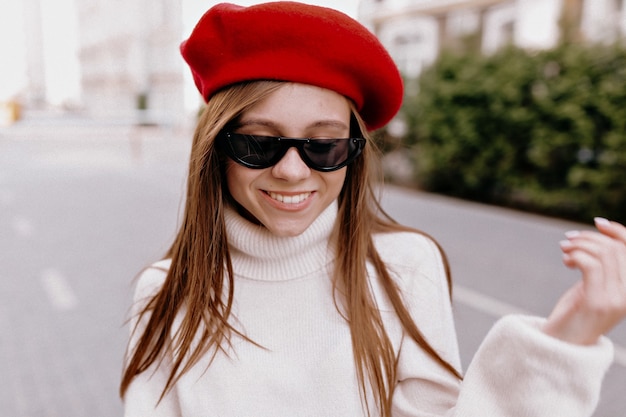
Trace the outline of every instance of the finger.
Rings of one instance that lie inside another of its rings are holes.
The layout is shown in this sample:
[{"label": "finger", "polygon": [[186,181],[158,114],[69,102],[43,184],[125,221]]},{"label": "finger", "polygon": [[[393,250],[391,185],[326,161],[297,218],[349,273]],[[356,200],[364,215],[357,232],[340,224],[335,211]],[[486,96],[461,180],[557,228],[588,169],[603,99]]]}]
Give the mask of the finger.
[{"label": "finger", "polygon": [[581,303],[579,307],[597,319],[604,317],[602,320],[611,319],[611,317],[623,317],[626,312],[626,287],[620,279],[615,278],[615,261],[610,258],[608,263],[602,261],[597,257],[588,252],[581,250],[575,250],[565,255],[564,260],[566,265],[580,269],[582,273],[582,279],[580,282],[580,299]]},{"label": "finger", "polygon": [[568,247],[564,253],[563,260],[567,267],[579,269],[582,273],[584,281],[593,281],[604,282],[605,269],[605,265],[601,258],[600,258],[589,251],[575,247],[570,241],[565,241],[561,243],[561,247]]},{"label": "finger", "polygon": [[[566,233],[567,241],[563,241],[561,245],[562,248],[565,252],[575,250],[584,250],[597,256],[602,256],[603,253],[608,254],[617,255],[620,251],[623,245],[618,240],[600,233],[591,231],[571,231]],[[624,248],[626,254],[626,245]]]},{"label": "finger", "polygon": [[626,289],[626,246],[615,239],[593,232],[583,232],[579,233],[568,233],[569,239],[559,243],[564,254],[563,261],[567,267],[579,269],[582,273],[585,288],[591,291],[591,285],[595,289],[603,289],[616,295],[623,294]]},{"label": "finger", "polygon": [[[598,219],[599,228],[605,227],[607,229],[605,234],[601,229],[603,233],[602,237],[598,236],[595,234],[587,236],[587,238],[594,240],[601,246],[606,256],[612,257],[616,263],[619,275],[623,284],[626,285],[626,227],[618,223],[606,221],[608,224],[602,219]],[[611,239],[608,242],[605,238]]]},{"label": "finger", "polygon": [[[568,233],[569,240],[561,242],[562,251],[567,254],[580,251],[585,253],[596,259],[603,267],[606,273],[613,277],[626,273],[622,266],[626,266],[626,246],[614,239],[604,235],[594,232],[583,232],[574,234]],[[589,265],[591,262],[583,262],[581,266]]]},{"label": "finger", "polygon": [[624,244],[626,244],[626,227],[619,223],[611,221],[601,217],[597,217],[593,220],[598,230],[604,234],[619,240]]}]

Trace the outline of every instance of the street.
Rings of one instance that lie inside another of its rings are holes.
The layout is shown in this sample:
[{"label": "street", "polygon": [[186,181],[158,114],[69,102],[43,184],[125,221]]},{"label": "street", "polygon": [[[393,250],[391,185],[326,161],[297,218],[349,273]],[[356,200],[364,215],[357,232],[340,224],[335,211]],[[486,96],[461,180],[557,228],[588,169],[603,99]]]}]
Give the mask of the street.
[{"label": "street", "polygon": [[[131,300],[134,278],[141,269],[161,257],[173,239],[182,205],[191,132],[154,127],[50,124],[0,127],[0,385],[0,417],[110,417],[123,415],[117,391],[127,336],[125,320]],[[430,233],[443,245],[450,259],[455,285],[455,313],[464,367],[493,323],[503,314],[518,312],[546,316],[561,294],[578,279],[577,273],[563,267],[558,244],[566,230],[581,229],[582,225],[389,186],[384,193],[384,207],[399,221]],[[616,344],[616,360],[605,380],[597,417],[618,417],[626,415],[626,325],[622,324],[609,335]]]}]

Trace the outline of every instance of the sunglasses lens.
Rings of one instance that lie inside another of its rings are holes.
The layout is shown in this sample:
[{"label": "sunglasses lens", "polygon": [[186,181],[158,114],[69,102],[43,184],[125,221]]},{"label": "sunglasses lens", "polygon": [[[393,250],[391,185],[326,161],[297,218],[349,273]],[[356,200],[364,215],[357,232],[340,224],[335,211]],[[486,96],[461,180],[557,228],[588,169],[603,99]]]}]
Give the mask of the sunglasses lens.
[{"label": "sunglasses lens", "polygon": [[249,135],[232,135],[229,141],[231,151],[234,157],[248,166],[257,167],[268,167],[274,164],[274,159],[278,154],[281,149],[281,144],[275,138]]},{"label": "sunglasses lens", "polygon": [[328,168],[338,166],[347,160],[357,149],[357,147],[354,141],[350,139],[314,139],[304,144],[304,150],[308,158],[316,165],[321,168]]},{"label": "sunglasses lens", "polygon": [[332,171],[340,168],[351,162],[359,154],[364,143],[364,139],[299,139],[261,136],[231,133],[225,133],[220,137],[222,149],[234,160],[247,167],[257,169],[267,168],[278,163],[291,147],[296,147],[299,151],[302,158],[310,168],[321,171]]}]

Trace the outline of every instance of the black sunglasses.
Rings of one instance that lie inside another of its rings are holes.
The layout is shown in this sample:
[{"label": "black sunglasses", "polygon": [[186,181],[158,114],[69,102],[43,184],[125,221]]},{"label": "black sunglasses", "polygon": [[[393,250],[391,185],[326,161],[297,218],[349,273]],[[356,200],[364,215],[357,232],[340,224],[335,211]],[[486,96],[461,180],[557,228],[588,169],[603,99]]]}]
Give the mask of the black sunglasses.
[{"label": "black sunglasses", "polygon": [[218,145],[229,157],[241,165],[254,169],[264,169],[277,164],[291,147],[295,147],[298,151],[300,156],[307,166],[317,171],[326,172],[337,170],[347,165],[359,156],[366,142],[364,138],[336,138],[324,139],[302,138],[290,138],[241,134],[223,131],[217,136]]}]

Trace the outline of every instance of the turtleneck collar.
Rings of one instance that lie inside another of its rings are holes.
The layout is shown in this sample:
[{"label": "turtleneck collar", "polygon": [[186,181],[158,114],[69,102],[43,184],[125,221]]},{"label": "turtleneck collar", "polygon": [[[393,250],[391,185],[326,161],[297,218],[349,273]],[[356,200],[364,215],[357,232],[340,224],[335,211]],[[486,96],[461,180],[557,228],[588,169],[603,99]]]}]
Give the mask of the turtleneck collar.
[{"label": "turtleneck collar", "polygon": [[300,278],[320,270],[334,260],[329,245],[329,239],[333,231],[338,211],[338,204],[336,200],[318,216],[318,217],[302,234],[292,237],[281,237],[271,234],[265,227],[254,224],[244,218],[231,208],[227,208],[225,214],[226,226],[230,252],[235,275],[256,280],[276,281]]}]

